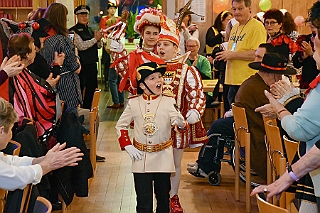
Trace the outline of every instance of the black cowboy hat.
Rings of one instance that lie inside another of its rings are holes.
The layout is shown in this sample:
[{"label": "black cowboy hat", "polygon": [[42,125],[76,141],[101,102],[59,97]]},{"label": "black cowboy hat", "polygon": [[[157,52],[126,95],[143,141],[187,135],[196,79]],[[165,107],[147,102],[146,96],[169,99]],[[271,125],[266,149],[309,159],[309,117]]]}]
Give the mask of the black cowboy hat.
[{"label": "black cowboy hat", "polygon": [[143,94],[143,90],[140,88],[139,84],[144,82],[145,78],[152,74],[156,72],[160,72],[163,75],[165,73],[166,69],[166,64],[158,64],[155,62],[149,62],[141,65],[136,69],[137,75],[136,73],[136,78],[138,85],[137,83],[138,87],[137,90],[137,94]]},{"label": "black cowboy hat", "polygon": [[266,53],[263,58],[262,61],[263,62],[253,62],[248,64],[248,65],[250,68],[264,72],[279,74],[283,74],[292,75],[296,74],[296,70],[292,67],[288,67],[287,65],[287,61],[286,57],[277,53]]}]

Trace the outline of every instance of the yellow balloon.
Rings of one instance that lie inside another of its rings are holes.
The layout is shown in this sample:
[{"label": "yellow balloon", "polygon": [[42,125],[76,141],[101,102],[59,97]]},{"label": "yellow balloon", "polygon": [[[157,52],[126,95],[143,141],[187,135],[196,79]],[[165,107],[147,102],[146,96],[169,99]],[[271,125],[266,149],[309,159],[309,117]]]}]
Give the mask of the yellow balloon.
[{"label": "yellow balloon", "polygon": [[259,6],[262,11],[266,11],[270,9],[272,4],[270,0],[262,0],[259,2]]}]

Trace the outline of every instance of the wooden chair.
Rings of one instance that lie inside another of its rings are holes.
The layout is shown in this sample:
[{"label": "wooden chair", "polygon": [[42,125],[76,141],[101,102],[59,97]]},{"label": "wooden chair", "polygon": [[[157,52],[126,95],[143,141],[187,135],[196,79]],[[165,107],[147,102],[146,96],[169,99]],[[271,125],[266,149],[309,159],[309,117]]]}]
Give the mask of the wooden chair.
[{"label": "wooden chair", "polygon": [[291,164],[294,157],[297,151],[299,146],[299,142],[293,141],[287,138],[286,135],[283,135],[283,138],[286,151],[288,162],[289,163]]},{"label": "wooden chair", "polygon": [[257,202],[259,210],[260,213],[289,213],[289,211],[288,210],[274,205],[267,202],[263,199],[257,194],[256,193]]},{"label": "wooden chair", "polygon": [[93,170],[94,172],[96,168],[96,149],[97,133],[97,129],[96,125],[98,114],[98,108],[94,107],[96,108],[91,109],[89,117],[90,123],[90,131],[89,135],[86,135],[86,139],[90,141],[90,159],[92,164]]},{"label": "wooden chair", "polygon": [[98,106],[100,98],[101,93],[101,89],[97,88],[94,93],[93,99],[91,107],[91,109],[96,108],[94,107],[98,108]]},{"label": "wooden chair", "polygon": [[39,196],[38,196],[36,201],[35,204],[34,208],[33,213],[50,213],[52,210],[52,205],[46,198]]},{"label": "wooden chair", "polygon": [[[21,144],[15,141],[11,140],[10,140],[8,144],[8,146],[12,146],[10,147],[12,150],[12,155],[16,155],[18,156],[20,154]],[[0,189],[0,212],[3,212],[4,211],[4,207],[6,202],[7,196],[8,191],[3,189]]]},{"label": "wooden chair", "polygon": [[[272,171],[271,164],[270,159],[269,161],[269,157],[267,154],[267,184],[271,184],[272,182],[272,175],[270,171]],[[277,122],[276,121],[275,119],[271,119],[263,116],[263,120],[266,133],[268,130],[268,129],[266,125],[267,125],[267,121],[272,120],[273,122]],[[266,150],[270,149],[269,148],[269,142],[267,136],[267,132],[265,136],[265,140]]]},{"label": "wooden chair", "polygon": [[29,204],[32,191],[33,184],[29,184],[24,188],[23,192],[23,196],[21,202],[20,209],[20,213],[27,213],[28,211]]},{"label": "wooden chair", "polygon": [[[300,143],[289,139],[284,135],[283,134],[283,138],[286,151],[288,164],[291,164],[295,155],[298,150],[299,144]],[[295,195],[294,193],[286,192],[286,209],[288,209],[291,213],[298,212],[292,202],[295,197],[294,195]]]},{"label": "wooden chair", "polygon": [[[286,159],[284,155],[284,149],[283,149],[281,137],[279,128],[277,126],[276,120],[267,120],[265,126],[266,130],[267,144],[266,143],[267,150],[267,154],[268,160],[271,166],[270,171],[268,167],[267,173],[269,174],[266,176],[271,176],[272,178],[272,182],[273,182],[286,171]],[[283,193],[280,198],[279,202],[279,206],[283,208],[286,208],[286,198],[285,193]],[[275,204],[279,201],[274,197],[272,203]]]},{"label": "wooden chair", "polygon": [[[240,171],[240,147],[245,148],[245,162],[246,168],[250,168],[250,134],[249,132],[245,109],[241,107],[238,107],[233,104],[232,103],[232,107],[234,119],[235,143],[235,198],[238,202],[240,199],[240,179],[239,175]],[[246,169],[245,175],[246,179],[246,212],[250,212],[251,210],[251,201],[250,197],[251,187],[251,174],[250,169]]]},{"label": "wooden chair", "polygon": [[97,88],[94,94],[90,112],[89,116],[89,120],[90,130],[89,134],[85,134],[84,136],[84,140],[89,141],[90,141],[90,158],[93,169],[93,171],[95,171],[96,165],[96,151],[97,131],[97,121],[98,117],[99,105],[98,107],[101,91],[102,90]]}]

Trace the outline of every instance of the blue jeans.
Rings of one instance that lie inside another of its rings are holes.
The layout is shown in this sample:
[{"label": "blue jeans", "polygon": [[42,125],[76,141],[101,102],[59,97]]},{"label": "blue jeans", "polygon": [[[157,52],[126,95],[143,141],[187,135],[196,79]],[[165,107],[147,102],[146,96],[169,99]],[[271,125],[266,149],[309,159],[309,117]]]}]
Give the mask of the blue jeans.
[{"label": "blue jeans", "polygon": [[114,104],[117,104],[124,103],[124,96],[123,92],[119,92],[118,88],[120,81],[120,77],[116,72],[114,68],[110,68],[109,70],[109,74],[108,78],[109,88],[112,96],[112,100]]},{"label": "blue jeans", "polygon": [[235,102],[235,98],[236,94],[239,89],[240,86],[236,85],[231,85],[229,86],[228,95],[228,101],[230,105]]}]

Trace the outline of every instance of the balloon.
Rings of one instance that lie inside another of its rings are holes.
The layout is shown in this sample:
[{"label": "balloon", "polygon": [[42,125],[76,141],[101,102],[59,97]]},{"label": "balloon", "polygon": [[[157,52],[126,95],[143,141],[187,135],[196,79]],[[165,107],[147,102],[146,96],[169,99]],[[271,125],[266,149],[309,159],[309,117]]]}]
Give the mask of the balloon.
[{"label": "balloon", "polygon": [[259,2],[259,6],[262,11],[266,11],[270,9],[271,7],[271,1],[269,0],[262,0]]},{"label": "balloon", "polygon": [[297,16],[294,20],[295,24],[298,26],[302,26],[305,20],[304,17],[300,16]]},{"label": "balloon", "polygon": [[215,0],[213,4],[213,11],[217,14],[218,14],[223,11],[227,9],[229,6],[229,1],[227,0]]}]

